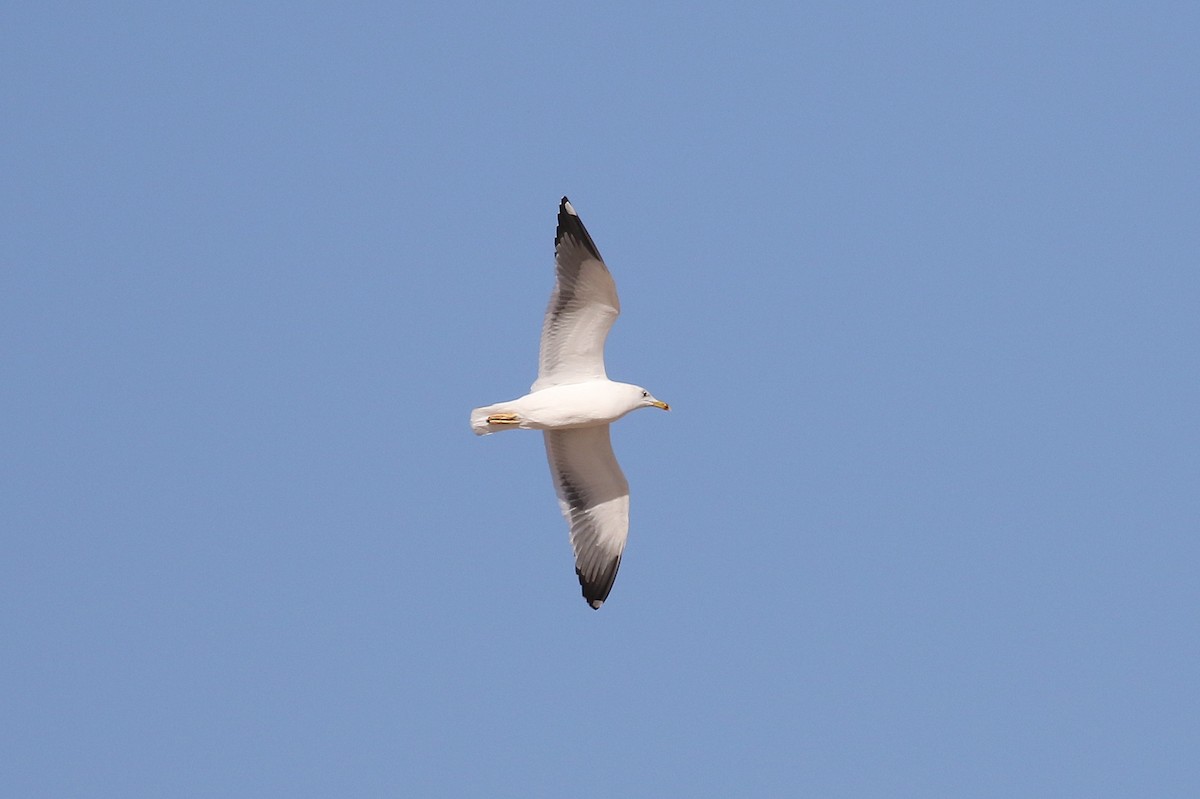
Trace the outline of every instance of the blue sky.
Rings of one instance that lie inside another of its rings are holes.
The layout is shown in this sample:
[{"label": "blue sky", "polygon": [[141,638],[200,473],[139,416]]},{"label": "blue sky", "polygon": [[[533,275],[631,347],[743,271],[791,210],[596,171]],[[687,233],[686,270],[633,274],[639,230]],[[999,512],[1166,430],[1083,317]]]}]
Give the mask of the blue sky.
[{"label": "blue sky", "polygon": [[[1200,12],[1192,3],[572,5],[439,3],[15,5],[0,12],[0,470],[1,781],[14,796],[461,796],[1190,797],[1200,792],[1199,627],[1200,409]],[[631,542],[609,603],[595,613],[582,602],[538,435],[471,436],[469,409],[522,394],[534,378],[540,317],[551,287],[555,205],[565,193],[579,210],[615,275],[624,307],[608,345],[609,375],[645,385],[674,410],[630,415],[613,432],[632,491]]]}]

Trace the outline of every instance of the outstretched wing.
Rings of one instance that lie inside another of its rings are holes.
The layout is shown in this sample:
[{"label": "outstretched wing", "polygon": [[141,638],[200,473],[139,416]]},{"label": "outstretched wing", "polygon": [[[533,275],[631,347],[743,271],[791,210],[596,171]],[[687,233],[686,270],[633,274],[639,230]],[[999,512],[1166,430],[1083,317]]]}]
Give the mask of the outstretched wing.
[{"label": "outstretched wing", "polygon": [[619,312],[619,303],[614,282],[594,243],[570,202],[564,196],[560,202],[555,242],[556,271],[557,279],[545,316],[541,340],[538,378],[532,387],[533,391],[553,386],[606,378],[603,353],[606,337]]},{"label": "outstretched wing", "polygon": [[576,569],[585,599],[593,609],[599,609],[608,596],[616,576],[628,535],[629,513],[629,488],[612,450],[608,425],[593,427],[545,431],[544,436],[549,464],[562,512],[570,527],[570,538],[576,561]]}]

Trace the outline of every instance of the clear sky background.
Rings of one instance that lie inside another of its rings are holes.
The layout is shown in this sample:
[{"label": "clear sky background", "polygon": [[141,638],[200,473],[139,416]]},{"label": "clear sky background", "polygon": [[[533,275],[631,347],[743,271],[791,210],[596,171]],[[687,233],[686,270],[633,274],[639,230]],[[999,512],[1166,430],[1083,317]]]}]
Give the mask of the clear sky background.
[{"label": "clear sky background", "polygon": [[[0,782],[11,797],[731,797],[1194,797],[1200,794],[1200,47],[1200,8],[1192,3],[469,4],[435,3],[8,4],[0,14],[0,637]],[[541,315],[551,288],[555,206],[565,193],[579,210],[615,275],[624,307],[608,345],[609,375],[645,385],[674,410],[637,412],[614,427],[614,443],[632,487],[631,541],[610,601],[597,613],[582,601],[538,434],[471,435],[469,409],[524,394],[534,377]]]}]

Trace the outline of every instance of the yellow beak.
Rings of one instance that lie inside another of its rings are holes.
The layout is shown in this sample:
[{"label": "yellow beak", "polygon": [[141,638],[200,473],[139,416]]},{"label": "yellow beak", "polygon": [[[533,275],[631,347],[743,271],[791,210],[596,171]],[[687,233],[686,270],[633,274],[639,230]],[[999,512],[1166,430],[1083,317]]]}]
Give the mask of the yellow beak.
[{"label": "yellow beak", "polygon": [[670,411],[670,406],[666,403],[661,401],[653,401],[652,405],[666,411]]}]

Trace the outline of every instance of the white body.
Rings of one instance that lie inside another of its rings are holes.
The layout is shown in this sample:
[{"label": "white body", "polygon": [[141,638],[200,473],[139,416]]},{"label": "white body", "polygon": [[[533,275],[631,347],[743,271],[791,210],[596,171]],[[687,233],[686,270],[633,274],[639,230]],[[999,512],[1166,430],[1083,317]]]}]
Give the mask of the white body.
[{"label": "white body", "polygon": [[[560,430],[608,424],[638,408],[653,405],[655,401],[644,389],[634,385],[603,380],[555,386],[534,391],[520,398],[476,409],[471,413],[471,427],[478,436],[506,429]],[[497,414],[515,414],[519,421],[514,424],[488,424],[487,417]]]}]

